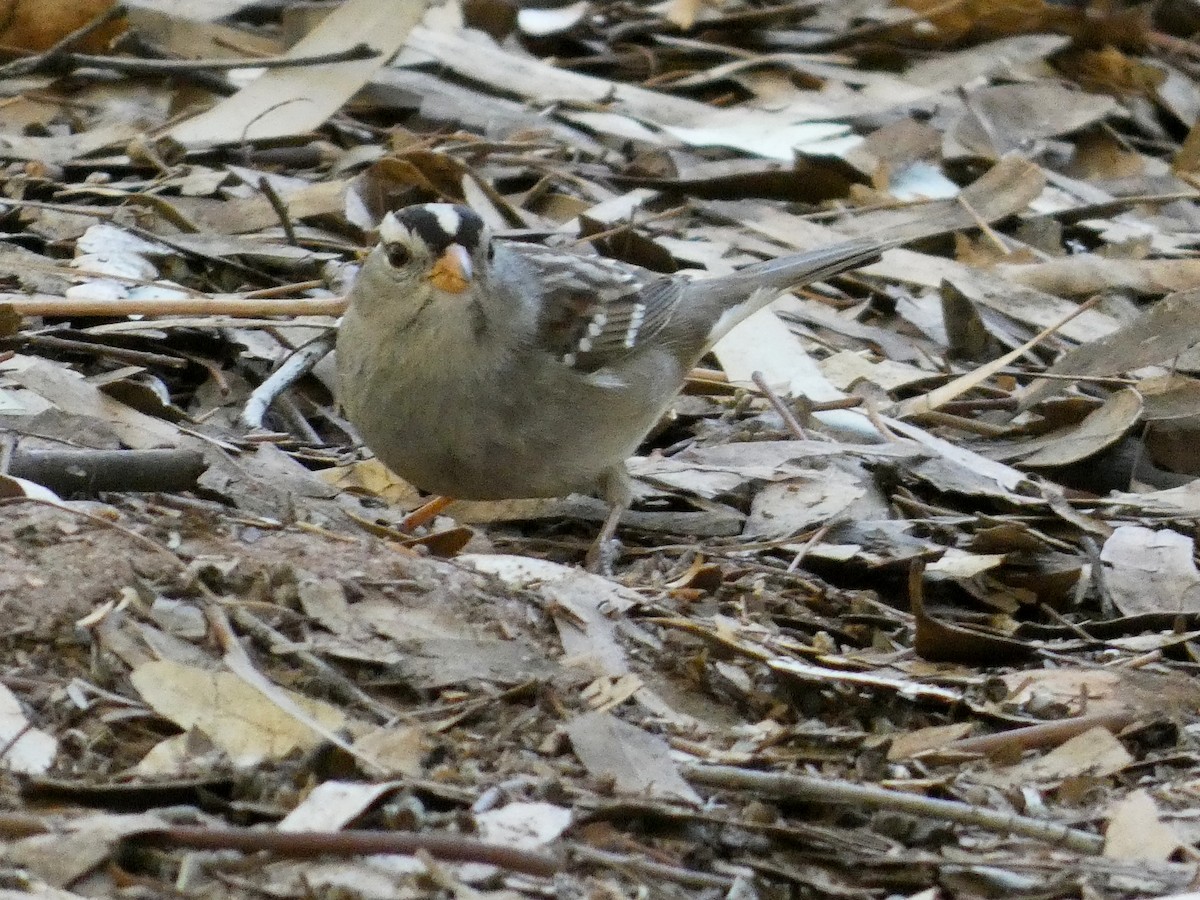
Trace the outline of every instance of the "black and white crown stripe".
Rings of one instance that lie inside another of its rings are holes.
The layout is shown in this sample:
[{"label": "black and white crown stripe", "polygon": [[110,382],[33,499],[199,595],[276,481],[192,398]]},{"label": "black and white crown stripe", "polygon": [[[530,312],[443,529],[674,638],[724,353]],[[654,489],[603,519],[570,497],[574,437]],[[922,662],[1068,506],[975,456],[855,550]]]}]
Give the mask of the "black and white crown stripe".
[{"label": "black and white crown stripe", "polygon": [[386,243],[400,243],[415,237],[420,240],[435,253],[441,253],[453,242],[469,250],[476,248],[484,238],[485,228],[483,220],[469,210],[446,203],[434,203],[417,206],[411,206],[385,215],[379,226],[380,237]]}]

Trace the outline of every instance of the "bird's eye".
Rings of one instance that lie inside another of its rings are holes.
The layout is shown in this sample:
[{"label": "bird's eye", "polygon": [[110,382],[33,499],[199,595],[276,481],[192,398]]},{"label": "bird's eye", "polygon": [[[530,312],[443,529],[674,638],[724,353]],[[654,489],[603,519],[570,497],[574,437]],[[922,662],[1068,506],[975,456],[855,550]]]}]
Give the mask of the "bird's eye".
[{"label": "bird's eye", "polygon": [[412,254],[408,247],[400,243],[385,244],[385,252],[390,263],[394,267],[399,268],[408,264],[412,258]]},{"label": "bird's eye", "polygon": [[489,262],[493,261],[495,254],[496,247],[494,243],[489,243],[486,254],[486,257]]}]

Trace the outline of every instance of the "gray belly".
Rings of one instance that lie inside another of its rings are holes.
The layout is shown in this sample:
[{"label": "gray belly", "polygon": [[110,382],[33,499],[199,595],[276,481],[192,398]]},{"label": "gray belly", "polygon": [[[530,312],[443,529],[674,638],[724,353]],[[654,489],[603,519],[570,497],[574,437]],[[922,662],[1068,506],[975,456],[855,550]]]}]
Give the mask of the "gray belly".
[{"label": "gray belly", "polygon": [[[492,372],[466,382],[458,372],[450,385],[434,371],[410,379],[402,392],[387,380],[362,372],[345,382],[342,403],[369,448],[394,472],[426,491],[464,499],[487,500],[553,496],[593,491],[604,474],[622,465],[659,416],[674,390],[660,403],[651,402],[652,384],[630,383],[626,390],[594,384],[578,373],[565,369],[539,381],[531,372],[501,377]],[[633,371],[632,382],[641,382],[643,372]],[[506,392],[500,385],[515,386]]]}]

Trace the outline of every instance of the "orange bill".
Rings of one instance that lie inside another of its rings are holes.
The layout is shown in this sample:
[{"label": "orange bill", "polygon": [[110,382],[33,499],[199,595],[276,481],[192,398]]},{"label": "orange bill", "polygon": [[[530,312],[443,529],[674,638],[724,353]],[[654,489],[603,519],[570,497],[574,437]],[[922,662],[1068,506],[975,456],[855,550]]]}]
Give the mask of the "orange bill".
[{"label": "orange bill", "polygon": [[429,277],[435,286],[444,291],[451,293],[460,293],[466,290],[472,273],[470,256],[462,246],[452,243],[445,250],[435,263]]}]

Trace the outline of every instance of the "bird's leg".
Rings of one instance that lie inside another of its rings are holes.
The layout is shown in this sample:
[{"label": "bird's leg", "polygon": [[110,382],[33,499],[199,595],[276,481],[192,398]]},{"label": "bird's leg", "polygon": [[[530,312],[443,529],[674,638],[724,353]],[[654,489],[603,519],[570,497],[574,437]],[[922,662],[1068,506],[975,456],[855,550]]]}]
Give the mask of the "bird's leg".
[{"label": "bird's leg", "polygon": [[615,537],[622,515],[629,508],[632,498],[632,492],[627,472],[623,464],[604,475],[600,482],[600,495],[609,505],[609,511],[594,542],[585,557],[585,565],[588,571],[610,575],[620,551],[620,543]]},{"label": "bird's leg", "polygon": [[430,522],[447,507],[454,502],[453,498],[442,495],[435,495],[410,513],[399,523],[399,530],[407,533]]}]

